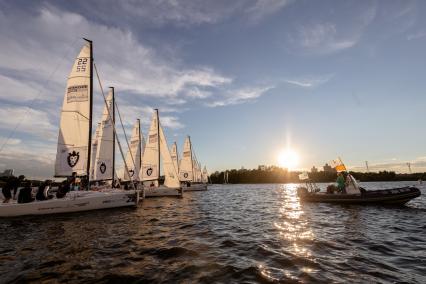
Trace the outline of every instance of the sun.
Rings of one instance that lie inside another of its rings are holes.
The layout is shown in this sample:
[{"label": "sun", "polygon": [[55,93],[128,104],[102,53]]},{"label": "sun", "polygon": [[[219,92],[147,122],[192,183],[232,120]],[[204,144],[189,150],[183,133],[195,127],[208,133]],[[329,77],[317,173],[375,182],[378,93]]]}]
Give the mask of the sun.
[{"label": "sun", "polygon": [[277,158],[279,166],[285,168],[290,169],[288,170],[293,169],[298,165],[299,161],[299,156],[296,151],[295,151],[291,149],[287,149],[283,150],[279,153]]}]

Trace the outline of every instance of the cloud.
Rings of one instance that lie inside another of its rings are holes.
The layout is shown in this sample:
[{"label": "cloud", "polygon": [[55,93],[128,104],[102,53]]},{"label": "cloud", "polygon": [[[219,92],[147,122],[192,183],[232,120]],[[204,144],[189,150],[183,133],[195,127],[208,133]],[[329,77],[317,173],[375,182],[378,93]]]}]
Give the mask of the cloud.
[{"label": "cloud", "polygon": [[274,86],[268,86],[264,87],[256,87],[244,88],[226,92],[226,97],[221,99],[206,103],[207,106],[212,107],[216,107],[232,105],[240,104],[246,102],[253,101],[258,98],[264,94],[268,91],[274,88]]},{"label": "cloud", "polygon": [[318,86],[326,83],[334,77],[334,74],[330,74],[328,75],[320,76],[314,77],[316,76],[310,76],[302,78],[290,79],[285,79],[284,82],[301,87],[306,88],[314,88]]},{"label": "cloud", "polygon": [[[80,15],[54,9],[48,6],[41,8],[38,14],[34,17],[28,17],[25,24],[11,15],[3,14],[0,20],[0,33],[9,39],[2,46],[0,54],[0,65],[2,69],[35,74],[47,78],[53,68],[51,62],[59,62],[64,56],[64,50],[74,50],[73,55],[67,58],[68,63],[82,44],[81,40],[72,47],[68,46],[71,37],[74,41],[83,34],[94,41],[94,55],[103,85],[113,85],[120,91],[129,91],[141,95],[168,97],[175,97],[186,91],[198,86],[212,88],[230,83],[232,79],[219,74],[211,68],[205,67],[199,67],[187,68],[176,63],[176,60],[165,58],[159,54],[154,49],[140,43],[129,30],[125,30],[92,23]],[[51,79],[59,84],[63,85],[70,68],[69,64],[59,69]],[[14,25],[13,33],[6,26]],[[9,84],[18,83],[9,80]],[[55,95],[61,96],[62,92]],[[47,93],[43,96],[52,95]]]},{"label": "cloud", "polygon": [[0,129],[5,130],[9,132],[16,130],[17,133],[25,133],[40,137],[41,138],[49,140],[53,140],[57,138],[57,127],[50,123],[47,113],[43,111],[27,107],[5,106],[0,106]]},{"label": "cloud", "polygon": [[420,39],[426,37],[426,31],[421,31],[414,33],[407,36],[407,40],[413,40]]},{"label": "cloud", "polygon": [[[313,15],[312,19],[295,24],[294,30],[287,35],[287,43],[290,51],[297,53],[316,55],[324,55],[339,52],[353,47],[358,44],[362,37],[366,28],[372,23],[376,16],[377,10],[376,5],[358,5],[344,21],[340,20],[333,11],[325,11],[323,16]],[[344,6],[346,11],[352,8]]]},{"label": "cloud", "polygon": [[301,48],[305,51],[309,53],[320,53],[324,54],[333,53],[345,49],[352,47],[357,43],[359,39],[359,35],[355,35],[347,37],[345,36],[340,36],[337,31],[336,25],[332,23],[320,23],[312,25],[306,25],[299,27],[297,37],[292,41],[295,43]]},{"label": "cloud", "polygon": [[294,2],[293,0],[257,0],[254,4],[247,9],[247,12],[252,20],[255,22],[257,22],[263,18],[279,11],[290,4]]}]

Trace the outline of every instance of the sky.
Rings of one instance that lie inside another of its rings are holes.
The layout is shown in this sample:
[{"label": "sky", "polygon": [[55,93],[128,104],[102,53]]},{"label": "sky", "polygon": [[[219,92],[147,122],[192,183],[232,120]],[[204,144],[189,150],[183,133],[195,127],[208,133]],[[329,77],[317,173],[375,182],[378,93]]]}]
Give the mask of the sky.
[{"label": "sky", "polygon": [[[185,135],[190,135],[198,158],[210,171],[275,164],[282,149],[292,149],[300,155],[297,169],[309,169],[314,165],[320,167],[339,155],[350,169],[365,171],[364,162],[369,160],[370,170],[391,170],[407,172],[406,162],[410,162],[413,171],[426,171],[426,133],[422,127],[426,117],[426,55],[426,1],[320,1],[286,0],[182,1],[176,0],[128,1],[4,1],[0,1],[0,170],[11,168],[30,177],[52,177],[56,151],[60,110],[65,91],[66,81],[74,60],[84,43],[82,36],[93,40],[94,56],[103,86],[115,86],[116,98],[128,134],[137,117],[141,119],[143,133],[146,137],[152,109],[158,107],[169,145],[176,140],[181,151]],[[94,106],[94,123],[101,118],[102,96],[95,81]]]}]

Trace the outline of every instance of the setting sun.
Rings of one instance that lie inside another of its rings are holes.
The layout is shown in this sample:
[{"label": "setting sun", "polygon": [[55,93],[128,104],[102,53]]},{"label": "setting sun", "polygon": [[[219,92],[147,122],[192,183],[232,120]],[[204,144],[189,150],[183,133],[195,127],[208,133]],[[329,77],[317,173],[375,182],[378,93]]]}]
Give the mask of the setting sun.
[{"label": "setting sun", "polygon": [[290,149],[285,149],[287,150],[282,150],[277,157],[279,166],[283,167],[284,168],[291,169],[295,168],[298,164],[299,160],[299,155],[294,150]]}]

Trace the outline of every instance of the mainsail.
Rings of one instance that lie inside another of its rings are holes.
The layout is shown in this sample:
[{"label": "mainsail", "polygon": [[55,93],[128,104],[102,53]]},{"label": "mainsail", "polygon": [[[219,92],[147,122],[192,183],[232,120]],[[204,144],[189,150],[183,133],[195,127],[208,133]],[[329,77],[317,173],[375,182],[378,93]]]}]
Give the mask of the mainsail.
[{"label": "mainsail", "polygon": [[101,126],[101,123],[98,123],[97,126],[95,134],[95,136],[92,141],[91,159],[90,166],[91,164],[90,171],[90,180],[93,180],[94,178],[94,173],[95,167],[94,167],[96,159],[97,148],[98,144],[99,134]]},{"label": "mainsail", "polygon": [[75,61],[68,79],[62,107],[55,165],[55,176],[60,177],[71,176],[74,171],[78,176],[88,175],[90,166],[91,136],[92,104],[92,83],[93,79],[92,66],[92,44],[89,40],[83,47]]},{"label": "mainsail", "polygon": [[193,175],[194,177],[193,170],[192,149],[190,137],[188,136],[185,140],[183,150],[183,154],[179,170],[179,179],[182,181],[193,181]]},{"label": "mainsail", "polygon": [[110,88],[106,101],[107,105],[104,106],[103,114],[101,121],[101,129],[100,127],[96,156],[96,160],[94,165],[94,180],[107,180],[114,179],[114,158],[115,150],[114,152],[115,140],[114,129],[113,125],[114,121],[114,89]]},{"label": "mainsail", "polygon": [[[158,181],[159,177],[160,161],[159,136],[158,111],[156,110],[153,115],[151,124],[148,135],[148,139],[144,151],[140,176],[142,181]],[[156,185],[158,186],[158,182]]]},{"label": "mainsail", "polygon": [[126,156],[126,163],[129,170],[129,174],[126,173],[125,169],[123,169],[124,175],[123,180],[127,181],[131,179],[134,180],[139,180],[139,174],[141,166],[141,140],[144,138],[141,136],[140,125],[140,121],[138,118],[133,128],[130,143],[130,148]]},{"label": "mainsail", "polygon": [[178,166],[179,160],[177,146],[176,142],[174,142],[171,149],[171,157],[173,161],[173,163],[177,171],[178,173],[179,171],[179,164]]},{"label": "mainsail", "polygon": [[206,167],[205,165],[203,171],[202,175],[203,179],[202,180],[203,183],[208,183],[209,181],[208,176],[209,178],[209,175]]},{"label": "mainsail", "polygon": [[162,127],[161,128],[161,124],[159,127],[160,141],[160,150],[161,156],[163,160],[163,169],[165,176],[164,185],[167,187],[171,187],[173,188],[180,187],[180,182],[179,180],[177,168],[175,167],[174,162],[172,159]]}]

